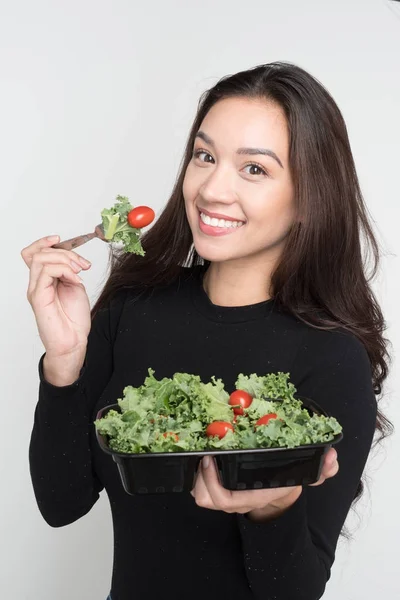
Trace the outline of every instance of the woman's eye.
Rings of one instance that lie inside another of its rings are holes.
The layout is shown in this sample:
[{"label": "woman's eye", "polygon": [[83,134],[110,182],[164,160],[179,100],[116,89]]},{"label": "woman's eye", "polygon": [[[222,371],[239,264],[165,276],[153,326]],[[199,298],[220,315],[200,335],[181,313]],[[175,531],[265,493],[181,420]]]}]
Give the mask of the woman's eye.
[{"label": "woman's eye", "polygon": [[260,173],[248,173],[251,175],[259,175],[261,174],[266,176],[267,174],[265,170],[261,167],[259,165],[255,164],[251,163],[253,164],[246,165],[246,167],[244,168],[251,167],[252,167],[262,172]]},{"label": "woman's eye", "polygon": [[[244,166],[244,168],[252,167],[253,168],[258,169],[259,173],[248,173],[251,175],[257,176],[261,175],[264,176],[268,176],[268,174],[265,169],[256,163],[250,163]],[[201,154],[204,154],[209,157],[213,160],[211,155],[207,152],[204,150],[199,149],[201,150],[198,150],[193,152],[193,157],[198,159]],[[204,162],[210,162],[208,161],[201,161]]]},{"label": "woman's eye", "polygon": [[[198,158],[200,154],[205,154],[209,156],[212,156],[205,151],[203,150],[196,150],[198,151],[194,151],[193,156],[196,158]],[[205,162],[207,161],[203,161],[201,162]]]}]

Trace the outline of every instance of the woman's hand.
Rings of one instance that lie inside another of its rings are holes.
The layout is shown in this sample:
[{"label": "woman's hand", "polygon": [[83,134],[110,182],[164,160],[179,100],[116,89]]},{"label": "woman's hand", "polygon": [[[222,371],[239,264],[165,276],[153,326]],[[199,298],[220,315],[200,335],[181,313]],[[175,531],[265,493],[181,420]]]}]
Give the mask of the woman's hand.
[{"label": "woman's hand", "polygon": [[[240,491],[230,491],[221,486],[218,477],[216,466],[213,459],[207,456],[203,458],[202,463],[197,475],[195,486],[191,492],[198,506],[209,509],[233,513],[247,514],[251,520],[262,522],[281,515],[298,499],[302,491],[302,486]],[[336,475],[339,469],[336,450],[332,447],[326,454],[320,480],[311,486],[321,485],[326,480]]]},{"label": "woman's hand", "polygon": [[65,357],[83,354],[87,344],[87,338],[91,327],[90,304],[85,288],[77,273],[90,267],[90,262],[74,252],[50,247],[60,239],[56,236],[52,238],[41,238],[22,250],[21,255],[30,272],[27,296],[35,315],[39,333],[47,353],[53,362],[60,361],[65,361]]}]

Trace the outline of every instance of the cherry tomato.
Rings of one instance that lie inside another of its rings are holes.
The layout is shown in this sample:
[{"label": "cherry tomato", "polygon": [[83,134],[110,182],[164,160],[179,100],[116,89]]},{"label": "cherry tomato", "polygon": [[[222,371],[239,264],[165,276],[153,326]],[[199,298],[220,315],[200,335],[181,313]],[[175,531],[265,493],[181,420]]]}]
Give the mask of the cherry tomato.
[{"label": "cherry tomato", "polygon": [[168,435],[174,436],[176,442],[180,441],[179,440],[179,439],[178,435],[172,432],[165,432],[164,434],[163,432],[163,437],[167,438]]},{"label": "cherry tomato", "polygon": [[155,216],[155,212],[150,207],[144,206],[139,206],[132,209],[128,214],[127,218],[130,226],[136,228],[142,228],[148,225],[154,220]]},{"label": "cherry tomato", "polygon": [[251,404],[253,399],[251,395],[246,392],[242,390],[236,390],[230,395],[229,404],[232,405],[241,405],[233,409],[236,415],[244,415],[244,408],[248,408]]},{"label": "cherry tomato", "polygon": [[275,419],[277,418],[277,414],[273,413],[270,413],[266,415],[257,420],[255,427],[259,426],[268,424],[268,423],[271,419]]},{"label": "cherry tomato", "polygon": [[221,439],[224,437],[229,430],[233,431],[234,429],[232,424],[228,422],[216,421],[209,424],[206,429],[206,435],[209,437],[216,436]]}]

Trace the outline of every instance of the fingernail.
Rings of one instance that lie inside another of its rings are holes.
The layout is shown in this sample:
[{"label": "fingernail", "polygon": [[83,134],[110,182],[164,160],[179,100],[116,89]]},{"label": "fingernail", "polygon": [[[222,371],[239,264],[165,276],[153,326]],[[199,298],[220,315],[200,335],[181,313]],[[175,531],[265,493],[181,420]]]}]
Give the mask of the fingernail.
[{"label": "fingernail", "polygon": [[59,237],[58,235],[51,235],[53,236],[48,236],[46,239],[49,241],[56,241],[60,238]]},{"label": "fingernail", "polygon": [[77,270],[77,272],[81,271],[82,267],[75,262],[76,261],[71,261],[71,265],[74,270]]},{"label": "fingernail", "polygon": [[87,260],[82,257],[80,257],[79,260],[82,265],[86,267],[91,266],[91,262]]},{"label": "fingernail", "polygon": [[204,469],[206,469],[208,468],[210,463],[210,459],[209,456],[205,456],[204,458],[203,456],[202,465]]}]

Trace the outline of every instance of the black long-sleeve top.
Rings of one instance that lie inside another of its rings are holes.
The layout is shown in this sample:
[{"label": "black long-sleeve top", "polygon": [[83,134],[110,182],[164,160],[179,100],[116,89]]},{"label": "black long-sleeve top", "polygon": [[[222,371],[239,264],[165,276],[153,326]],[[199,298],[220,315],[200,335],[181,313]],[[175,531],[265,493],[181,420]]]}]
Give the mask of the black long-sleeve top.
[{"label": "black long-sleeve top", "polygon": [[[87,514],[104,488],[109,498],[114,525],[114,561],[111,591],[113,600],[151,600],[162,597],[178,600],[220,600],[225,597],[240,600],[317,600],[322,596],[329,577],[339,535],[355,495],[372,444],[377,408],[367,351],[355,336],[340,329],[324,331],[303,324],[273,299],[248,306],[222,307],[211,303],[202,285],[203,267],[183,268],[179,279],[169,285],[150,290],[123,290],[94,318],[89,336],[86,358],[78,380],[69,386],[52,386],[43,376],[43,354],[39,363],[40,386],[29,453],[32,482],[39,509],[47,523],[54,527],[66,526]],[[141,386],[151,366],[155,370],[155,378],[172,377],[175,372],[197,373],[205,383],[214,375],[223,380],[227,391],[232,392],[238,374],[288,372],[299,394],[313,399],[340,421],[345,438],[336,446],[341,471],[334,477],[317,487],[304,486],[299,498],[282,516],[263,523],[255,523],[244,515],[226,513],[198,507],[190,493],[130,496],[123,490],[116,464],[98,447],[93,423],[100,408],[117,401],[126,385]]]}]

